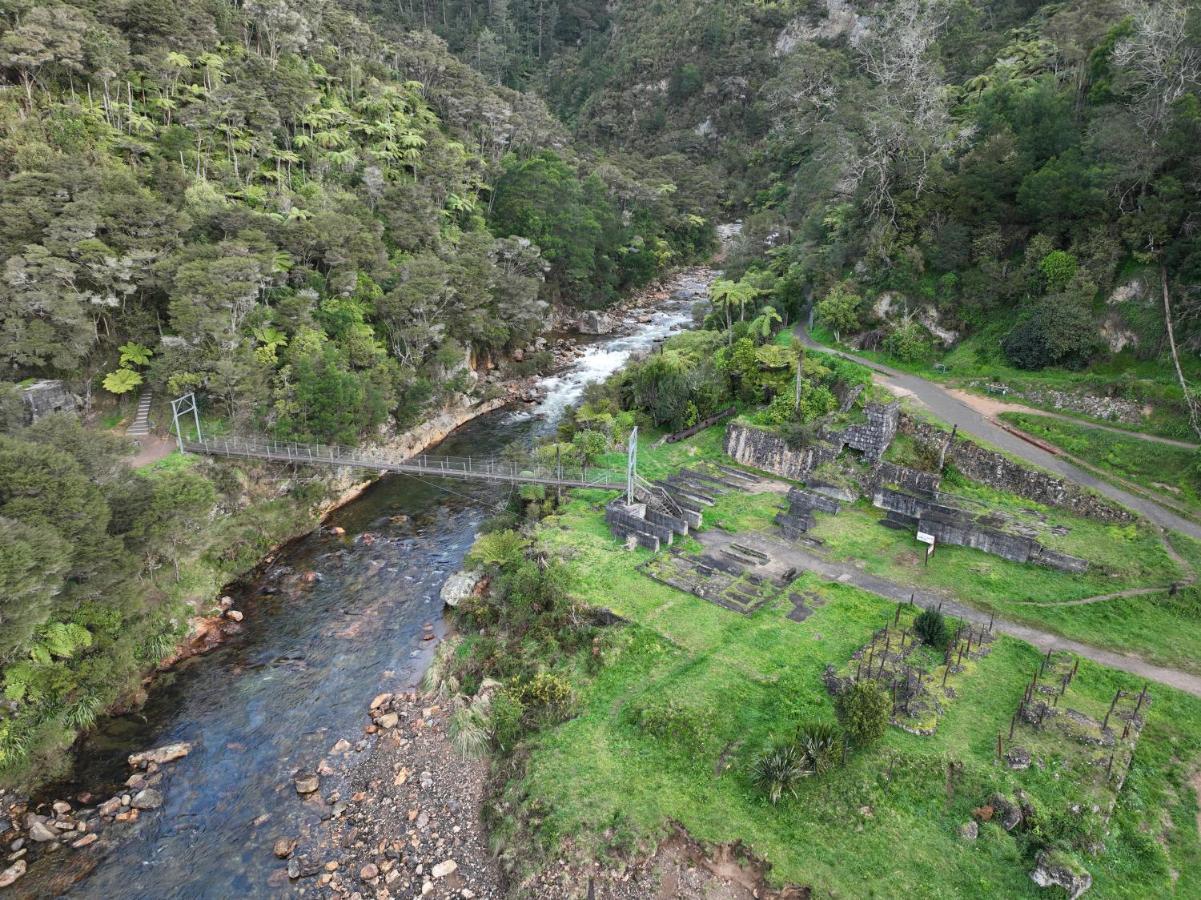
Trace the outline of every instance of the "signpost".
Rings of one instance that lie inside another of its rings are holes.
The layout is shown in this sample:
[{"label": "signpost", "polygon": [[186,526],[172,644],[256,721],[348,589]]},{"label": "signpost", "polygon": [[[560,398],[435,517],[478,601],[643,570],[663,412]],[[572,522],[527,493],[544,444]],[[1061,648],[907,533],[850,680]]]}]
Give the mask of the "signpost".
[{"label": "signpost", "polygon": [[935,536],[918,530],[916,537],[919,542],[927,545],[927,550],[925,556],[925,565],[928,566],[929,560],[934,552],[936,544],[936,540]]}]

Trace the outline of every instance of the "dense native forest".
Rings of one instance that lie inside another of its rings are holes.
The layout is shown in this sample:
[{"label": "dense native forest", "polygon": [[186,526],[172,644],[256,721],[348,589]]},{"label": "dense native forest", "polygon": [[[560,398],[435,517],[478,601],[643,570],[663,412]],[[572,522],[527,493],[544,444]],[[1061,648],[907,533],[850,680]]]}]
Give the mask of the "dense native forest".
[{"label": "dense native forest", "polygon": [[689,176],[697,195],[747,220],[744,240],[730,267],[735,276],[751,269],[753,288],[788,318],[816,300],[828,330],[914,363],[967,336],[983,360],[1026,370],[1110,364],[1111,372],[1161,359],[1172,376],[1174,350],[1184,357],[1174,396],[1192,411],[1192,401],[1180,395],[1199,342],[1197,200],[1201,11],[1183,0],[1067,2],[938,0],[626,3],[450,1],[409,7],[409,21],[439,30],[461,56],[499,84],[534,85],[578,136],[602,147],[638,147],[648,154],[683,153],[703,164]]},{"label": "dense native forest", "polygon": [[[655,423],[683,426],[721,407],[772,369],[772,332],[813,306],[830,335],[918,363],[954,344],[972,348],[978,363],[1038,372],[1155,372],[1187,433],[1201,336],[1197,185],[1201,148],[1201,15],[1193,3],[1092,0],[680,0],[672,2],[577,0],[206,0],[183,4],[156,0],[3,1],[0,7],[0,447],[0,652],[6,707],[0,722],[0,776],[13,779],[48,761],[169,650],[181,629],[179,581],[197,553],[232,569],[260,546],[240,532],[206,545],[203,528],[235,508],[240,486],[187,468],[132,472],[120,458],[125,446],[75,422],[52,420],[25,428],[18,384],[58,377],[83,399],[88,424],[149,385],[164,396],[195,389],[224,426],[304,440],[356,442],[411,424],[474,385],[473,364],[501,360],[547,327],[552,307],[602,307],[666,269],[712,250],[714,221],[744,220],[704,336],[630,373],[619,393],[595,405],[642,409]],[[808,371],[798,428],[830,409],[829,372]]]},{"label": "dense native forest", "polygon": [[[294,439],[351,443],[408,425],[475,386],[472,363],[500,360],[547,328],[550,307],[604,307],[629,289],[713,246],[712,228],[680,199],[665,168],[583,150],[537,97],[489,83],[430,34],[378,23],[341,3],[131,0],[53,3],[17,1],[0,8],[0,260],[0,651],[6,709],[0,717],[0,775],[53,770],[57,751],[137,683],[139,674],[171,652],[187,618],[181,601],[215,586],[189,583],[188,560],[201,553],[211,571],[233,574],[268,549],[264,511],[229,520],[245,503],[246,485],[187,467],[131,471],[123,461],[129,441],[99,432],[108,410],[151,385],[162,397],[195,390],[218,425]],[[53,416],[27,428],[18,387],[40,378],[59,378],[82,399],[85,422]]]}]

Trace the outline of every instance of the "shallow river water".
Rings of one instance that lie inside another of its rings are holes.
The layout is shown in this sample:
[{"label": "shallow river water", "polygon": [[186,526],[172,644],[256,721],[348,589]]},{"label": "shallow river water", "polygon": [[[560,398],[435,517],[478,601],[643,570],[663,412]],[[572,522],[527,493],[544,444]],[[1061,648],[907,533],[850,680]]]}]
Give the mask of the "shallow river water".
[{"label": "shallow river water", "polygon": [[[231,594],[245,617],[241,631],[212,653],[185,661],[155,682],[147,703],[138,713],[105,720],[79,749],[73,787],[106,798],[131,773],[124,759],[129,753],[180,740],[193,743],[191,754],[164,767],[164,805],[127,829],[112,826],[104,835],[118,838],[109,850],[62,851],[37,861],[16,889],[28,896],[68,895],[101,898],[220,898],[279,895],[287,889],[268,879],[280,869],[270,850],[275,838],[311,831],[326,809],[297,798],[291,775],[297,768],[312,769],[337,739],[359,740],[367,704],[376,692],[405,689],[419,682],[433,643],[421,640],[427,622],[441,632],[440,587],[470,547],[480,523],[507,495],[506,487],[396,476],[382,479],[351,503],[331,514],[322,528],[286,546],[260,579]],[[433,453],[488,456],[514,441],[527,441],[551,428],[588,382],[606,377],[635,353],[690,324],[692,301],[677,298],[661,306],[633,335],[598,339],[567,371],[544,379],[545,400],[533,408],[498,411],[460,428]],[[263,593],[262,588],[313,570],[321,579],[294,592]],[[684,279],[672,284],[674,290],[699,291],[705,281]]]}]

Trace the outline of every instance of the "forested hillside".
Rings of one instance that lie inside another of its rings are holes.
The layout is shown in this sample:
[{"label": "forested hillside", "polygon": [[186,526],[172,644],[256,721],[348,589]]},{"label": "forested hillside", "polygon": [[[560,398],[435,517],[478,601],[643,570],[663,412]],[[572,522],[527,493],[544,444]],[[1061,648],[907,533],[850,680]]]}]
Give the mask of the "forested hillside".
[{"label": "forested hillside", "polygon": [[[118,401],[152,385],[160,398],[195,389],[220,425],[294,439],[352,443],[405,427],[464,392],[483,397],[470,365],[525,345],[552,322],[551,306],[599,307],[712,245],[712,227],[677,198],[669,173],[580,146],[536,97],[497,86],[451,55],[435,35],[368,18],[372,10],[326,0],[197,0],[81,0],[65,3],[18,0],[0,7],[0,543],[0,656],[6,705],[0,720],[0,779],[52,771],[56,752],[175,646],[190,609],[296,529],[322,491],[299,483],[288,502],[273,505],[233,473],[182,466],[133,472],[121,461],[129,442],[100,432]],[[27,429],[17,386],[41,378],[61,379],[83,402],[80,423],[53,416]]]},{"label": "forested hillside", "polygon": [[[1014,0],[806,0],[652,3],[446,2],[432,20],[461,55],[501,82],[535,84],[576,134],[603,145],[685,154],[695,162],[696,200],[748,217],[744,243],[731,268],[760,270],[753,280],[787,314],[828,299],[821,317],[829,330],[908,363],[930,362],[946,349],[964,347],[951,361],[986,377],[990,367],[1099,369],[1103,389],[1174,404],[1182,430],[1189,432],[1180,382],[1197,371],[1199,248],[1196,230],[1201,67],[1201,12],[1185,0],[1067,0],[1051,3]],[[1180,347],[1181,377],[1173,362],[1172,338]],[[1136,371],[1139,384],[1123,383],[1121,373]]]},{"label": "forested hillside", "polygon": [[[395,412],[411,420],[436,391],[454,391],[466,352],[520,345],[540,329],[548,300],[600,306],[706,241],[703,229],[669,205],[666,182],[643,183],[616,163],[590,160],[573,151],[562,129],[537,100],[489,85],[427,34],[397,34],[387,42],[336,3],[190,3],[183,11],[157,0],[120,3],[12,4],[0,45],[0,65],[14,83],[4,103],[2,245],[6,266],[0,321],[0,354],[12,376],[63,375],[89,386],[98,374],[118,367],[118,346],[130,339],[153,350],[147,377],[173,392],[202,385],[237,423],[257,418],[280,434],[350,440]],[[321,417],[307,397],[332,390],[350,399],[333,419]]]}]

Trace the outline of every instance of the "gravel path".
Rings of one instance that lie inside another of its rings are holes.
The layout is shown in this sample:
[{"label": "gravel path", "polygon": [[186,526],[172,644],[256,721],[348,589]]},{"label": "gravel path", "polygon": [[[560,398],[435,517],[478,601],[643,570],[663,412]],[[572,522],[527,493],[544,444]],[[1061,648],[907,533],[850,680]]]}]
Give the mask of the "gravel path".
[{"label": "gravel path", "polygon": [[1144,516],[1156,524],[1201,540],[1201,525],[1179,516],[1159,504],[1121,489],[1067,461],[1028,442],[1005,430],[941,385],[841,351],[835,351],[814,341],[803,325],[798,325],[794,332],[806,347],[832,353],[865,366],[883,376],[887,382],[915,397],[942,421],[957,426],[961,432],[982,440],[1012,455],[1094,491]]},{"label": "gravel path", "polygon": [[967,605],[943,593],[920,590],[870,574],[845,563],[833,562],[800,545],[785,542],[761,533],[740,533],[736,535],[713,529],[694,535],[707,549],[716,550],[733,541],[761,550],[772,558],[772,564],[782,569],[793,567],[814,572],[828,581],[847,584],[896,602],[913,601],[920,605],[941,605],[944,612],[975,624],[993,624],[993,630],[1020,639],[1042,650],[1068,651],[1107,666],[1201,697],[1201,677],[1190,673],[1149,663],[1135,655],[1118,653],[1073,640],[1027,625],[1007,620]]}]

